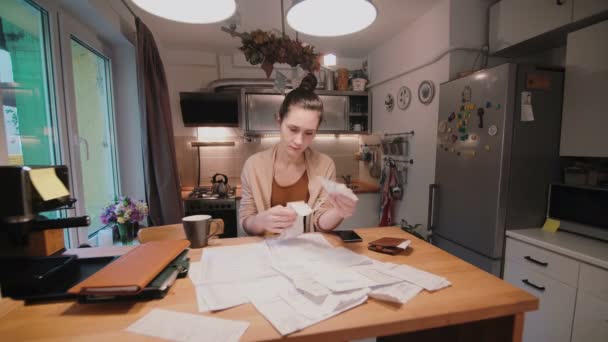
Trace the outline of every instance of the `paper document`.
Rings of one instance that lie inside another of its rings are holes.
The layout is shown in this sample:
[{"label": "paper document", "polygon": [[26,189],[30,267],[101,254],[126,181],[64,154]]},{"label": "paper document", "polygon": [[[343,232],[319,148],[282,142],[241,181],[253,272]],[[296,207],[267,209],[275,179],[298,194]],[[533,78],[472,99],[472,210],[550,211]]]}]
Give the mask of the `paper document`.
[{"label": "paper document", "polygon": [[341,292],[370,287],[376,285],[372,280],[366,277],[361,274],[350,269],[339,269],[337,268],[331,272],[325,272],[316,275],[312,278],[324,286],[335,292]]},{"label": "paper document", "polygon": [[242,282],[232,282],[228,283],[224,282],[221,283],[200,283],[196,285],[197,297],[200,296],[202,301],[206,304],[206,309],[210,311],[215,311],[222,310],[250,302],[244,294],[244,287]]},{"label": "paper document", "polygon": [[403,282],[403,280],[399,278],[386,273],[382,269],[378,262],[370,265],[364,265],[352,267],[351,269],[361,274],[369,279],[373,282],[373,286],[383,286]]},{"label": "paper document", "polygon": [[375,299],[402,304],[408,301],[417,295],[423,288],[407,282],[402,282],[396,284],[385,286],[380,287],[372,290],[369,294],[370,297]]},{"label": "paper document", "polygon": [[296,237],[304,233],[304,218],[312,213],[312,209],[303,201],[296,202],[289,202],[286,206],[292,209],[297,213],[297,217],[292,226],[285,228],[281,233],[278,238],[281,239],[288,239]]},{"label": "paper document", "polygon": [[152,311],[128,327],[127,331],[134,333],[177,341],[211,341],[239,341],[241,337],[249,326],[249,322],[228,320],[205,316],[172,311],[160,309],[153,309]]},{"label": "paper document", "polygon": [[277,275],[276,271],[272,269],[269,250],[264,242],[234,246],[207,248],[204,249],[201,259],[202,263],[202,280],[206,282],[227,282],[257,279]]},{"label": "paper document", "polygon": [[321,184],[322,186],[329,194],[334,193],[338,193],[346,196],[355,201],[358,201],[358,198],[350,188],[346,187],[346,185],[342,183],[338,183],[323,177],[317,175],[317,179]]},{"label": "paper document", "polygon": [[383,267],[385,272],[391,275],[421,287],[429,291],[435,291],[451,285],[451,282],[444,278],[415,268],[407,265],[399,265],[388,263],[384,263]]},{"label": "paper document", "polygon": [[58,198],[68,196],[69,192],[57,175],[54,168],[44,168],[42,169],[31,169],[29,173],[31,182],[38,192],[44,201]]}]

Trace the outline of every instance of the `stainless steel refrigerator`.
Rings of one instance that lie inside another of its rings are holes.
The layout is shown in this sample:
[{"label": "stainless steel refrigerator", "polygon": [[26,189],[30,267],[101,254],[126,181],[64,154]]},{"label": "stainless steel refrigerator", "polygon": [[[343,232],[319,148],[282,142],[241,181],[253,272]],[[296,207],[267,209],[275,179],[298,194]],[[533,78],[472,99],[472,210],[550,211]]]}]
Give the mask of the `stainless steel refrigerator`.
[{"label": "stainless steel refrigerator", "polygon": [[563,71],[526,65],[505,64],[476,72],[466,77],[441,84],[437,137],[435,184],[430,184],[428,226],[432,232],[432,243],[441,248],[497,276],[501,275],[505,230],[538,227],[545,221],[548,185],[560,180],[559,151],[563,82]]}]

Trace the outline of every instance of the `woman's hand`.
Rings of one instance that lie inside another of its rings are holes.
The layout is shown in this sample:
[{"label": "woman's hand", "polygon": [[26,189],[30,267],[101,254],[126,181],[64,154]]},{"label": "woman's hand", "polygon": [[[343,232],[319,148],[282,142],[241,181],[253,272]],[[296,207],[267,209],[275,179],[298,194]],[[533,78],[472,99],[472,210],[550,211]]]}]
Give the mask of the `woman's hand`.
[{"label": "woman's hand", "polygon": [[358,201],[351,198],[345,195],[338,193],[328,193],[328,199],[333,206],[339,216],[343,218],[347,218],[353,215],[355,211],[356,207]]},{"label": "woman's hand", "polygon": [[253,224],[255,231],[261,234],[265,231],[276,233],[281,233],[286,228],[292,226],[298,216],[293,209],[278,205],[260,213],[255,216]]}]

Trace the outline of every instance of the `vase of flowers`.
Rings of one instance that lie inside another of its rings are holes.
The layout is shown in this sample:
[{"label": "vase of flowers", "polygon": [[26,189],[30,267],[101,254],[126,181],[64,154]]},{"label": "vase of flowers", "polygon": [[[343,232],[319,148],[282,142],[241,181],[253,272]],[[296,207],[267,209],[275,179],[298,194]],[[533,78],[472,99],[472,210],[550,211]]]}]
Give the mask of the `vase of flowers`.
[{"label": "vase of flowers", "polygon": [[133,239],[135,225],[142,221],[148,214],[148,205],[144,202],[134,200],[127,196],[122,196],[109,203],[103,208],[100,217],[103,224],[110,224],[114,223],[118,229],[120,240],[123,245],[129,244]]}]

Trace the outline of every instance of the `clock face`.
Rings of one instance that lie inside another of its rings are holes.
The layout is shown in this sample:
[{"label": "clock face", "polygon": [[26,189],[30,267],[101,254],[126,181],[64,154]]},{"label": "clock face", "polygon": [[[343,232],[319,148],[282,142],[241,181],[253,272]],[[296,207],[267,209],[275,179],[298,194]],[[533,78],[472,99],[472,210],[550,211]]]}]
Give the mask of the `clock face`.
[{"label": "clock face", "polygon": [[404,86],[399,89],[397,103],[399,108],[404,110],[408,108],[410,104],[411,100],[411,92],[409,88],[405,86]]}]

